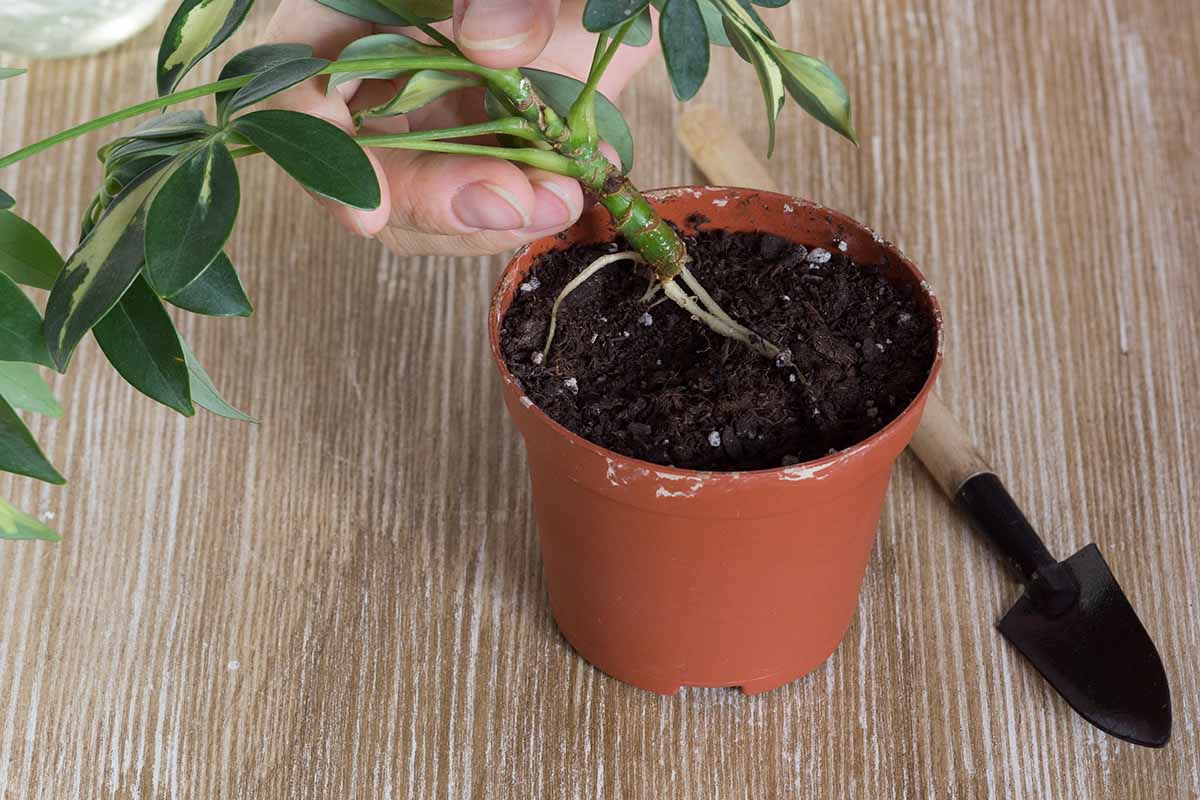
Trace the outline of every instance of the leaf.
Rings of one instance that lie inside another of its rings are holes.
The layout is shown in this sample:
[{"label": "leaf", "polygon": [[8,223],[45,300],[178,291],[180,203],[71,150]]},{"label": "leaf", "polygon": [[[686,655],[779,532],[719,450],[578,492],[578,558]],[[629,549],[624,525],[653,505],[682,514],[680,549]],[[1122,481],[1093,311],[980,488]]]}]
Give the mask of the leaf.
[{"label": "leaf", "polygon": [[0,470],[30,477],[49,483],[61,485],[66,481],[47,459],[27,428],[12,406],[4,397],[0,396]]},{"label": "leaf", "polygon": [[189,374],[176,330],[163,305],[143,277],[135,280],[121,299],[94,328],[93,333],[109,362],[128,383],[149,397],[186,416],[191,416],[195,413],[190,394]]},{"label": "leaf", "polygon": [[786,6],[791,0],[751,0],[749,1],[761,7],[774,8],[778,8]]},{"label": "leaf", "polygon": [[27,70],[23,68],[0,67],[0,81],[26,74]]},{"label": "leaf", "polygon": [[57,418],[62,416],[63,410],[56,400],[37,366],[29,363],[9,362],[0,362],[0,397],[4,397],[14,408],[25,410]]},{"label": "leaf", "polygon": [[[234,55],[221,70],[218,80],[224,80],[236,77],[261,73],[288,62],[313,57],[313,48],[307,44],[289,43],[275,43],[255,46]],[[218,119],[228,118],[224,108],[238,90],[226,90],[215,95]]]},{"label": "leaf", "polygon": [[711,44],[729,47],[733,45],[724,31],[723,16],[716,6],[709,0],[698,0],[698,4],[705,23],[708,38]]},{"label": "leaf", "polygon": [[[621,44],[637,47],[647,46],[653,37],[653,27],[648,5],[635,19]],[[610,36],[616,33],[616,28],[607,32]]]},{"label": "leaf", "polygon": [[649,4],[649,0],[587,0],[582,17],[583,25],[586,30],[597,33],[607,31],[621,24],[642,12]]},{"label": "leaf", "polygon": [[215,130],[208,122],[203,112],[197,109],[187,109],[167,112],[155,117],[150,118],[133,129],[127,138],[133,139],[168,138],[196,132],[210,132]]},{"label": "leaf", "polygon": [[224,107],[222,121],[235,112],[286,90],[312,77],[329,65],[329,60],[317,58],[302,58],[280,64],[257,75],[248,83],[240,88]]},{"label": "leaf", "polygon": [[[624,171],[628,172],[632,168],[634,152],[632,135],[621,113],[613,103],[601,93],[596,92],[595,116],[600,137],[617,151]],[[584,87],[582,82],[567,76],[530,68],[524,68],[520,71],[530,80],[538,94],[548,105],[565,118],[571,106]]]},{"label": "leaf", "polygon": [[168,168],[169,162],[156,169],[142,173],[107,207],[80,245],[69,258],[52,289],[46,307],[45,333],[51,357],[60,370],[64,370],[80,340],[117,302],[141,270],[144,258],[146,203]]},{"label": "leaf", "polygon": [[725,23],[726,31],[739,55],[752,63],[755,68],[765,101],[769,127],[768,158],[772,156],[775,144],[776,122],[780,110],[785,99],[784,88],[780,68],[771,58],[766,46],[736,23],[726,17]]},{"label": "leaf", "polygon": [[0,272],[0,361],[16,361],[51,366],[43,332],[41,316],[32,302],[9,276]]},{"label": "leaf", "polygon": [[196,404],[215,414],[233,420],[257,423],[256,419],[246,414],[230,404],[222,397],[209,376],[200,364],[185,342],[180,337],[180,344],[184,354],[189,373],[192,398]]},{"label": "leaf", "polygon": [[10,211],[0,211],[0,273],[6,274],[16,282],[42,289],[50,289],[63,266],[63,260],[54,247],[36,227]]},{"label": "leaf", "polygon": [[226,40],[241,25],[254,0],[183,0],[167,27],[161,43],[157,61],[157,83],[159,96],[171,93],[189,70],[210,52]]},{"label": "leaf", "polygon": [[709,45],[704,18],[697,0],[670,0],[660,19],[660,39],[668,71],[676,97],[683,102],[692,98],[704,83],[709,67]]},{"label": "leaf", "polygon": [[166,177],[152,199],[146,218],[145,247],[145,276],[160,296],[171,296],[193,282],[220,253],[234,226],[240,202],[240,192],[237,171],[229,151],[222,142],[213,141],[184,160]]},{"label": "leaf", "polygon": [[59,534],[35,518],[15,508],[2,498],[0,498],[0,540],[41,540],[53,542],[57,542],[62,539]]},{"label": "leaf", "polygon": [[466,88],[481,86],[484,82],[475,77],[434,70],[422,70],[413,74],[397,95],[390,101],[383,105],[365,112],[365,117],[385,117],[405,114],[423,107],[447,94]]},{"label": "leaf", "polygon": [[835,73],[820,59],[777,47],[771,47],[771,53],[782,72],[782,78],[785,86],[798,105],[819,121],[858,145],[851,118],[851,101],[845,86]]},{"label": "leaf", "polygon": [[6,210],[14,207],[16,202],[13,196],[2,190],[0,190],[0,210]]},{"label": "leaf", "polygon": [[[341,51],[337,60],[341,62],[366,59],[403,57],[404,56],[439,56],[448,55],[448,51],[443,48],[424,44],[401,34],[388,33],[367,36],[354,41]],[[331,75],[328,83],[327,92],[332,92],[337,85],[358,79],[393,79],[417,70],[413,68],[397,68],[384,70],[369,70],[361,72],[345,72]]]},{"label": "leaf", "polygon": [[321,119],[296,112],[272,109],[253,112],[234,120],[230,128],[257,146],[297,181],[315,193],[355,208],[373,209],[378,207],[381,199],[379,185],[373,167],[364,152],[344,131]]},{"label": "leaf", "polygon": [[359,19],[384,25],[403,26],[408,24],[408,20],[387,9],[376,0],[318,0],[319,3],[342,13]]},{"label": "leaf", "polygon": [[406,20],[428,22],[435,22],[449,19],[453,13],[453,0],[377,0],[377,2]]},{"label": "leaf", "polygon": [[175,306],[202,315],[218,317],[250,317],[254,312],[234,266],[223,252],[190,284],[166,299]]}]

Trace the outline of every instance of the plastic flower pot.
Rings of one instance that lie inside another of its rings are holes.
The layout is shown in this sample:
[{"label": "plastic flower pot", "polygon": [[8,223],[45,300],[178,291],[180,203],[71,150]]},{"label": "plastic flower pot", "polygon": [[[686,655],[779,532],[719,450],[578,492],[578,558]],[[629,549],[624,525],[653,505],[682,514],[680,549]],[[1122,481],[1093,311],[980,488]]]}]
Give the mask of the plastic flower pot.
[{"label": "plastic flower pot", "polygon": [[586,441],[552,420],[531,402],[505,364],[499,347],[500,324],[517,288],[540,255],[576,244],[609,241],[616,237],[602,208],[594,208],[562,237],[547,237],[522,249],[503,272],[488,318],[491,349],[502,379],[505,403],[525,442],[549,599],[558,627],[577,652],[601,670],[629,684],[669,695],[683,686],[738,686],[749,695],[787,684],[813,670],[834,652],[852,621],[894,461],[913,436],[941,362],[942,324],[938,303],[919,271],[894,247],[851,218],[818,205],[779,194],[729,188],[691,187],[653,191],[647,195],[663,216],[687,231],[689,214],[703,214],[708,229],[767,232],[810,246],[832,247],[835,238],[847,243],[849,255],[861,263],[882,264],[889,279],[910,284],[937,331],[937,354],[922,389],[904,412],[876,434],[831,456],[793,466],[742,472],[704,472],[666,467],[624,456]]}]

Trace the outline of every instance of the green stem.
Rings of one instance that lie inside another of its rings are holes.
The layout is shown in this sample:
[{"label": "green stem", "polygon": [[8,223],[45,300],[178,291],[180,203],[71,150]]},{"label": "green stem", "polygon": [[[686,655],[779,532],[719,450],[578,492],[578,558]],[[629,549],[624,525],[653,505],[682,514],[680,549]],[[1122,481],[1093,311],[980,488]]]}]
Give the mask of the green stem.
[{"label": "green stem", "polygon": [[416,150],[456,154],[485,156],[517,162],[580,180],[586,179],[589,175],[586,165],[554,151],[531,148],[513,148],[408,138],[407,134],[362,137],[356,141],[365,146]]},{"label": "green stem", "polygon": [[[533,91],[517,70],[494,70],[477,65],[461,56],[448,55],[444,56],[412,56],[366,59],[354,59],[332,63],[317,74],[326,75],[353,72],[366,72],[397,69],[441,69],[462,71],[482,76],[498,90],[509,96],[527,97]],[[63,131],[0,158],[0,168],[4,168],[66,141],[130,118],[217,93],[239,88],[250,81],[255,75],[246,75],[202,85],[136,104]]]},{"label": "green stem", "polygon": [[682,271],[688,260],[686,247],[680,237],[649,203],[630,181],[622,176],[616,167],[610,167],[607,177],[601,186],[588,186],[599,195],[601,204],[608,210],[616,228],[646,260],[661,283],[668,284]]},{"label": "green stem", "polygon": [[587,156],[593,153],[599,141],[599,135],[595,119],[595,97],[598,84],[634,22],[633,17],[620,27],[602,54],[600,48],[605,38],[604,34],[599,34],[597,47],[585,86],[569,110],[567,124],[569,129],[568,144],[568,152]]}]

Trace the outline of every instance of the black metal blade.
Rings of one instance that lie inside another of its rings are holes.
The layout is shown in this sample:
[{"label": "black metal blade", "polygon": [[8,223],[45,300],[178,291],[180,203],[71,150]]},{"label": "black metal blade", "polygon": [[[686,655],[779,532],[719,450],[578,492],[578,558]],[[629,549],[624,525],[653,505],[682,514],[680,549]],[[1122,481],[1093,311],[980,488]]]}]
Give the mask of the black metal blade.
[{"label": "black metal blade", "polygon": [[997,625],[1004,636],[1016,646],[1080,715],[1105,732],[1138,745],[1164,747],[1170,736],[1172,723],[1169,687],[1163,665],[1156,648],[1096,546],[1091,543],[1063,563],[1073,572],[1081,587],[1078,601],[1064,612],[1052,617],[1045,613],[1025,593]]}]

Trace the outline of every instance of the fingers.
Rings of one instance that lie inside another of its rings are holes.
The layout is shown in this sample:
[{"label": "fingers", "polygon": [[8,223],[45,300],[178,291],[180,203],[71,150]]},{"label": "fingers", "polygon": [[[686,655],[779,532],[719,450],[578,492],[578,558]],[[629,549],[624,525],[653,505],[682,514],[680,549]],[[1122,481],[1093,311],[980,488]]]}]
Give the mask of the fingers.
[{"label": "fingers", "polygon": [[[267,42],[298,42],[310,44],[319,57],[334,59],[347,44],[371,32],[370,25],[309,0],[283,0],[269,24],[266,37]],[[322,118],[352,135],[354,131],[351,115],[343,95],[337,92],[326,95],[323,81],[308,81],[273,98],[269,104],[275,107],[304,113]],[[390,214],[390,204],[384,172],[377,156],[367,153],[382,188],[380,206],[373,210],[353,209],[330,200],[317,198],[336,219],[353,232],[363,236],[373,236],[385,226]]]},{"label": "fingers", "polygon": [[467,57],[481,65],[494,68],[513,68],[529,64],[542,52],[553,33],[559,10],[560,0],[454,0],[454,39]]},{"label": "fingers", "polygon": [[[413,192],[396,192],[392,223],[378,236],[390,249],[402,255],[423,254],[472,256],[500,253],[564,229],[576,221],[585,203],[578,182],[541,170],[523,169],[491,159],[420,154],[405,176],[414,188]],[[511,172],[495,170],[495,165],[511,168]],[[492,170],[485,175],[479,171],[485,167]]]}]

